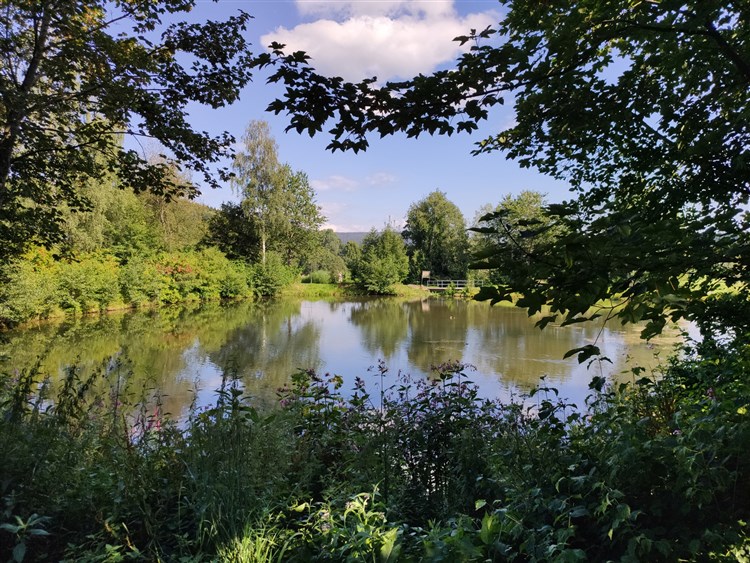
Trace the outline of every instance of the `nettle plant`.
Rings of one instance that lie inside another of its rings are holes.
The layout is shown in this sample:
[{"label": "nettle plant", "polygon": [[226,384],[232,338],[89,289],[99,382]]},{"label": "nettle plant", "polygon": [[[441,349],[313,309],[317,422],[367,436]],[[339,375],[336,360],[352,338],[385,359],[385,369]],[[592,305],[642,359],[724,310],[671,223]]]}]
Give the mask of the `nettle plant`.
[{"label": "nettle plant", "polygon": [[320,375],[313,371],[300,371],[293,378],[292,386],[280,390],[281,405],[294,416],[299,451],[306,461],[300,467],[300,483],[306,483],[314,498],[321,499],[333,491],[343,488],[351,492],[370,490],[378,484],[382,500],[392,515],[407,521],[425,521],[429,518],[441,518],[457,512],[473,511],[473,499],[491,494],[492,480],[488,477],[491,460],[489,449],[497,434],[498,421],[506,419],[502,411],[510,409],[497,402],[479,398],[476,386],[469,381],[466,373],[471,367],[455,361],[434,367],[435,378],[415,379],[399,371],[390,383],[389,368],[382,362],[373,368],[377,392],[371,393],[363,378],[356,378],[353,392],[347,396],[341,394],[342,378],[336,375]]}]

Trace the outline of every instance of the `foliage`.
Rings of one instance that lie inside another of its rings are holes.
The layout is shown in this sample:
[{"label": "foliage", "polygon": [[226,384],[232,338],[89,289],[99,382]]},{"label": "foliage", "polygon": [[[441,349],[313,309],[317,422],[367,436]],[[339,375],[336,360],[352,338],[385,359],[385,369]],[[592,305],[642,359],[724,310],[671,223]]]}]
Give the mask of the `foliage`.
[{"label": "foliage", "polygon": [[77,260],[62,262],[59,266],[59,289],[61,297],[60,304],[63,309],[70,309],[77,313],[84,312],[105,310],[109,304],[115,303],[119,296],[118,287],[118,263],[111,257],[94,255],[90,255]]},{"label": "foliage", "polygon": [[153,225],[158,237],[158,246],[167,251],[193,250],[198,247],[207,234],[209,223],[216,212],[210,207],[190,200],[184,197],[175,197],[168,199],[163,196],[149,193],[142,193],[139,198],[150,213],[149,222]]},{"label": "foliage", "polygon": [[625,322],[649,320],[644,337],[657,333],[668,319],[701,319],[707,317],[701,301],[718,287],[729,287],[747,297],[748,215],[745,210],[750,192],[747,171],[749,145],[747,84],[750,79],[750,27],[747,2],[688,0],[667,3],[588,0],[549,4],[522,0],[504,0],[503,19],[496,29],[485,29],[456,39],[471,46],[454,67],[402,82],[379,84],[372,78],[355,85],[315,74],[305,53],[285,54],[278,44],[257,63],[276,67],[271,79],[286,86],[284,97],[272,103],[269,109],[290,114],[290,128],[314,134],[326,127],[332,135],[331,150],[365,150],[368,135],[473,132],[498,104],[514,104],[510,127],[478,143],[477,154],[500,150],[509,158],[571,184],[578,198],[546,208],[550,223],[564,233],[552,244],[540,246],[533,263],[496,290],[483,293],[495,302],[518,291],[533,314],[544,305],[567,322],[583,320],[585,311],[603,300],[615,298],[617,307],[606,312]]},{"label": "foliage", "polygon": [[363,240],[361,251],[361,260],[356,267],[357,275],[357,282],[368,291],[379,294],[393,294],[395,290],[394,285],[403,281],[408,276],[408,258],[402,237],[390,227],[386,227],[383,231],[378,232],[373,229]]},{"label": "foliage", "polygon": [[225,374],[214,405],[191,411],[178,426],[163,413],[158,396],[142,403],[141,392],[128,387],[128,366],[106,361],[100,374],[86,378],[74,367],[56,384],[34,372],[0,376],[0,435],[6,454],[0,473],[4,511],[0,512],[0,558],[9,559],[23,542],[26,560],[242,560],[253,555],[276,561],[468,561],[741,560],[750,550],[747,522],[750,499],[748,352],[728,349],[686,350],[685,359],[673,359],[655,380],[636,370],[634,383],[606,389],[595,379],[586,413],[558,398],[554,389],[539,389],[520,404],[481,399],[468,379],[470,367],[451,362],[437,367],[433,380],[413,380],[401,374],[391,375],[383,363],[345,392],[342,377],[302,370],[281,393],[281,409],[261,413],[242,395],[241,382]]},{"label": "foliage", "polygon": [[471,229],[476,233],[472,240],[474,251],[475,262],[471,267],[479,269],[490,269],[493,281],[514,284],[513,275],[518,269],[519,264],[526,265],[526,269],[538,260],[538,255],[543,254],[561,234],[558,228],[553,227],[552,222],[545,212],[545,196],[539,192],[524,190],[516,196],[506,195],[494,209],[489,209],[478,218],[476,226]]},{"label": "foliage", "polygon": [[245,215],[242,205],[231,202],[226,202],[221,205],[220,210],[209,219],[206,234],[202,242],[203,245],[215,246],[232,259],[239,259],[243,258],[250,261],[260,261],[260,241],[254,219]]},{"label": "foliage", "polygon": [[343,281],[348,275],[348,270],[347,265],[342,255],[343,251],[341,241],[337,234],[332,229],[325,229],[318,232],[318,240],[315,248],[309,251],[302,261],[303,271],[310,273],[320,270],[326,271],[332,280],[339,282]]},{"label": "foliage", "polygon": [[17,322],[36,317],[42,317],[51,314],[59,305],[60,300],[59,277],[59,270],[57,264],[49,252],[41,248],[26,254],[23,260],[16,261],[6,269],[4,282],[0,288],[0,317],[7,321]]},{"label": "foliage", "polygon": [[50,316],[62,311],[78,314],[132,306],[170,304],[193,300],[204,301],[273,295],[281,287],[296,280],[296,273],[281,265],[277,258],[264,269],[228,260],[219,250],[212,248],[191,252],[164,252],[148,256],[134,256],[124,265],[115,257],[104,253],[82,254],[75,259],[55,260],[48,251],[37,247],[21,260],[13,263],[7,272],[7,281],[0,294],[0,318],[6,322],[18,322]]},{"label": "foliage", "polygon": [[331,275],[329,271],[323,270],[317,270],[310,273],[308,278],[309,283],[322,284],[331,284]]},{"label": "foliage", "polygon": [[344,246],[342,252],[342,256],[347,267],[350,272],[353,279],[358,279],[360,275],[360,270],[362,262],[362,247],[357,242],[349,240]]},{"label": "foliage", "polygon": [[0,263],[19,255],[29,242],[55,243],[61,241],[61,206],[84,210],[88,204],[79,187],[83,179],[99,180],[114,171],[120,186],[167,195],[184,189],[196,194],[193,183],[176,185],[169,165],[145,160],[137,150],[124,148],[123,134],[156,139],[185,168],[198,172],[206,184],[214,187],[228,175],[221,169],[215,178],[212,164],[227,153],[233,139],[227,134],[216,137],[192,129],[186,120],[186,107],[194,102],[217,108],[235,100],[250,78],[250,53],[242,34],[250,16],[243,11],[223,22],[188,23],[181,18],[196,2],[145,2],[126,0],[115,5],[99,0],[32,2],[12,0],[4,3],[0,23],[4,31],[0,49],[4,63],[0,72],[2,135],[0,139]]},{"label": "foliage", "polygon": [[235,156],[233,164],[235,175],[232,180],[233,187],[244,197],[241,204],[244,215],[251,220],[260,240],[260,261],[265,264],[267,250],[274,250],[283,255],[288,266],[296,266],[299,260],[314,248],[319,228],[325,220],[315,202],[315,195],[307,177],[303,172],[295,172],[287,165],[283,165],[278,161],[276,141],[272,138],[267,122],[251,120],[243,137],[244,149]]},{"label": "foliage", "polygon": [[402,235],[406,242],[410,257],[411,280],[421,280],[421,270],[430,271],[433,278],[465,279],[468,263],[468,237],[464,218],[458,207],[447,199],[444,192],[436,190],[420,201],[411,205],[407,213],[406,224]]},{"label": "foliage", "polygon": [[277,295],[283,287],[297,281],[299,274],[297,270],[285,264],[281,256],[274,252],[268,252],[266,263],[258,263],[248,266],[248,282],[258,297],[272,297]]},{"label": "foliage", "polygon": [[175,194],[169,200],[166,196],[149,193],[135,194],[131,189],[119,189],[115,178],[110,175],[99,181],[90,180],[80,185],[80,194],[88,200],[87,210],[74,210],[67,208],[62,209],[63,233],[64,238],[58,248],[60,254],[71,257],[81,254],[105,251],[114,253],[123,263],[133,257],[152,254],[158,251],[173,251],[194,250],[205,236],[210,222],[215,213],[212,209]]}]

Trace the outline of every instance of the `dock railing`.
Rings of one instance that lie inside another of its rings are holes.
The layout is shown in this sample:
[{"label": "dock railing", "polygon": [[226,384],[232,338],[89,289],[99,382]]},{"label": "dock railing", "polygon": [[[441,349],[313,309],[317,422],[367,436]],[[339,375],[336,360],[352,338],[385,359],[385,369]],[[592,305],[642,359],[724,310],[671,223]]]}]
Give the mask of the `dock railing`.
[{"label": "dock railing", "polygon": [[421,284],[429,289],[438,291],[447,289],[452,286],[455,289],[476,288],[480,288],[486,285],[490,285],[490,281],[480,280],[470,280],[462,279],[464,280],[438,279],[428,279]]}]

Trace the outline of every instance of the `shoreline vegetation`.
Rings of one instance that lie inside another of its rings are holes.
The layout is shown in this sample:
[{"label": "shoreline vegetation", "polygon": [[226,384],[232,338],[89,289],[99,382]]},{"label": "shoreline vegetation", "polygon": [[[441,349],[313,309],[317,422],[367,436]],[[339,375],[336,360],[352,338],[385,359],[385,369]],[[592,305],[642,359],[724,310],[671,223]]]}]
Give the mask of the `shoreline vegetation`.
[{"label": "shoreline vegetation", "polygon": [[[193,406],[187,419],[170,419],[158,391],[134,378],[136,357],[107,353],[93,372],[72,365],[56,378],[41,367],[0,372],[0,560],[93,562],[405,562],[750,561],[750,296],[748,186],[750,35],[747,2],[502,2],[502,21],[455,39],[465,46],[453,64],[397,80],[365,78],[357,84],[318,74],[304,52],[287,53],[279,43],[251,53],[250,13],[240,10],[223,21],[186,21],[197,0],[132,2],[103,2],[10,2],[4,3],[0,113],[0,326],[66,313],[75,316],[116,308],[272,297],[286,291],[330,300],[346,288],[290,286],[304,274],[317,282],[354,281],[362,292],[411,298],[405,280],[482,277],[479,300],[510,300],[538,318],[537,326],[600,322],[645,323],[641,339],[657,336],[669,322],[691,321],[701,334],[654,371],[632,366],[632,383],[616,384],[594,375],[585,404],[570,405],[552,388],[539,388],[517,404],[479,398],[466,365],[450,362],[435,366],[433,379],[409,380],[382,363],[346,390],[341,376],[301,370],[278,393],[278,405],[268,409],[248,397],[235,368],[226,368],[212,406]],[[504,102],[511,114],[474,146],[474,154],[495,153],[571,188],[570,198],[551,204],[540,192],[519,191],[496,173],[483,182],[517,192],[480,208],[471,224],[440,189],[410,206],[400,231],[392,223],[345,244],[327,224],[308,174],[282,161],[268,122],[250,121],[243,136],[194,130],[188,110],[199,105],[215,109],[237,101],[256,71],[281,88],[266,109],[286,118],[288,130],[328,137],[328,150],[366,151],[372,137],[471,134]],[[239,200],[214,209],[191,201],[203,188],[230,184]],[[595,342],[566,351],[582,364],[605,360]],[[131,139],[150,139],[158,154],[135,149]],[[494,350],[504,334],[482,344]]]},{"label": "shoreline vegetation", "polygon": [[278,298],[318,299],[374,296],[413,299],[443,297],[472,298],[478,290],[446,291],[436,295],[418,284],[393,284],[390,293],[385,295],[364,288],[355,282],[329,283],[302,281],[296,270],[285,266],[276,260],[263,266],[228,259],[215,249],[206,249],[198,252],[162,253],[134,264],[119,265],[111,256],[96,255],[60,262],[47,250],[38,248],[28,254],[11,269],[0,305],[0,329],[21,328],[45,321],[82,316],[94,316],[196,302],[208,302]]},{"label": "shoreline vegetation", "polygon": [[112,364],[84,380],[74,366],[57,386],[35,371],[0,376],[0,437],[6,456],[0,472],[4,505],[0,527],[0,554],[13,561],[51,560],[60,561],[603,561],[742,560],[750,555],[750,542],[745,517],[750,497],[750,427],[748,382],[717,379],[717,374],[745,367],[750,358],[732,351],[709,364],[688,349],[683,359],[670,361],[658,374],[633,373],[638,382],[610,389],[595,377],[585,411],[559,400],[554,389],[537,389],[524,405],[479,399],[466,366],[451,362],[436,367],[434,383],[393,375],[383,363],[348,391],[338,376],[300,370],[279,393],[278,406],[263,411],[243,395],[242,384],[226,373],[212,406],[192,409],[186,421],[178,422],[163,413],[158,395],[142,402],[127,399],[143,391],[128,388],[127,365]]}]

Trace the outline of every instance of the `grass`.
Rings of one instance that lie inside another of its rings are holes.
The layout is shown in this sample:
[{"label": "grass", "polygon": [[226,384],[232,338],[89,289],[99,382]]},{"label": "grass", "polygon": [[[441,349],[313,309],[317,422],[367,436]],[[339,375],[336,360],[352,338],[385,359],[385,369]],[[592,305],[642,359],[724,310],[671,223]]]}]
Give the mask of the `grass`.
[{"label": "grass", "polygon": [[[319,299],[332,299],[352,297],[362,297],[370,295],[353,283],[333,284],[305,283],[295,283],[284,288],[281,293],[281,297],[291,297],[310,300]],[[414,299],[428,297],[431,295],[429,291],[417,285],[396,284],[395,289],[395,297]]]}]

